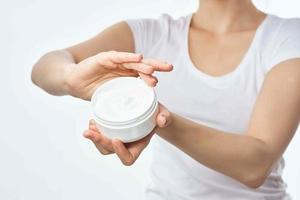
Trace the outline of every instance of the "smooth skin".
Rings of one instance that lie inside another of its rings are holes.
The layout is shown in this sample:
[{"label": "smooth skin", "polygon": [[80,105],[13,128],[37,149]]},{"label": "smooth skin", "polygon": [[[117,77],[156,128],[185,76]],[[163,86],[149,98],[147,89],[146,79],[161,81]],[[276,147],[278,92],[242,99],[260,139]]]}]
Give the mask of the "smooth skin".
[{"label": "smooth skin", "polygon": [[[160,110],[156,120],[158,125],[148,136],[136,142],[123,144],[120,140],[110,140],[97,130],[93,121],[90,121],[88,130],[84,131],[84,136],[92,141],[100,152],[105,155],[115,153],[120,159],[124,165],[130,165],[134,163],[143,150],[149,143],[153,134],[156,134],[180,149],[202,164],[233,178],[252,188],[256,188],[262,185],[275,164],[284,152],[295,133],[300,121],[300,59],[293,59],[281,63],[274,67],[267,75],[255,105],[247,131],[242,135],[220,131],[189,120],[174,113],[169,112],[165,106],[160,105]],[[125,22],[120,22],[108,28],[89,40],[68,48],[47,53],[35,65],[32,72],[32,81],[46,91],[55,95],[71,95],[88,101],[96,87],[106,81],[119,76],[140,76],[150,85],[155,86],[158,80],[153,76],[153,71],[161,71],[165,73],[172,70],[172,65],[156,59],[143,58],[142,55],[134,53],[134,39],[129,27]],[[190,58],[198,69],[212,76],[219,76],[233,71],[239,63],[250,45],[257,28],[266,15],[257,10],[249,0],[201,0],[201,6],[193,16],[189,34],[189,48]],[[214,66],[223,66],[220,69]]]}]

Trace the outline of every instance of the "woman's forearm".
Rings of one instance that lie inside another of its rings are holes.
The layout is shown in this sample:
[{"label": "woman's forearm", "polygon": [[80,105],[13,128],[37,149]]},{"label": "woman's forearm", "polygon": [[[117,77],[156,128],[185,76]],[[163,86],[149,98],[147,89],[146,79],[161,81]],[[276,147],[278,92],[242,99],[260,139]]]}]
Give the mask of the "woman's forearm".
[{"label": "woman's forearm", "polygon": [[68,88],[66,82],[66,77],[68,73],[75,64],[74,60],[72,56],[68,51],[64,50],[54,51],[46,54],[40,58],[38,62],[34,65],[31,76],[33,83],[45,90],[47,92],[54,95],[64,95],[68,94]]},{"label": "woman's forearm", "polygon": [[172,122],[169,127],[158,129],[157,134],[186,153],[194,159],[210,168],[229,176],[251,187],[257,187],[262,184],[268,174],[271,167],[271,157],[268,152],[266,144],[260,140],[250,136],[227,133],[211,128],[199,124],[172,113]]}]

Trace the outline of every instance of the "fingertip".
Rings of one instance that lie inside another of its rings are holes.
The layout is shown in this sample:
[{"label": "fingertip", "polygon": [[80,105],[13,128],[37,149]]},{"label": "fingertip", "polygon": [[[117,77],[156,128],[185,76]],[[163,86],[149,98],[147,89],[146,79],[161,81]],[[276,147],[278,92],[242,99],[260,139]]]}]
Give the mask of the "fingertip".
[{"label": "fingertip", "polygon": [[151,85],[153,87],[155,87],[157,84],[158,80],[157,79],[153,77],[151,80],[150,86]]},{"label": "fingertip", "polygon": [[133,62],[141,62],[143,58],[143,55],[139,53],[137,54],[133,54],[135,55],[131,58]]},{"label": "fingertip", "polygon": [[161,67],[160,71],[169,72],[173,70],[173,65],[171,64],[166,64],[162,67]]},{"label": "fingertip", "polygon": [[95,124],[95,120],[94,119],[90,119],[89,121],[89,125],[94,125]]},{"label": "fingertip", "polygon": [[160,127],[165,127],[165,126],[167,122],[166,118],[165,117],[162,117],[161,119],[160,117],[159,124]]},{"label": "fingertip", "polygon": [[148,85],[151,87],[155,87],[156,85],[156,83],[155,82],[151,80],[152,81],[145,81],[147,82],[147,86]]},{"label": "fingertip", "polygon": [[162,128],[163,126],[164,128],[167,124],[167,118],[163,113],[159,113],[157,117],[157,125]]},{"label": "fingertip", "polygon": [[138,59],[140,62],[143,58],[143,54],[139,53],[138,55]]},{"label": "fingertip", "polygon": [[155,87],[158,82],[158,81],[157,77],[151,75],[150,77],[149,75],[149,79],[148,81],[150,85],[150,86]]},{"label": "fingertip", "polygon": [[83,137],[90,139],[90,131],[89,130],[85,130],[83,133]]},{"label": "fingertip", "polygon": [[87,130],[86,134],[86,138],[87,138],[94,142],[98,142],[102,140],[103,139],[101,133],[99,132],[97,132],[93,130],[89,129],[90,130]]},{"label": "fingertip", "polygon": [[90,126],[89,124],[89,129],[94,131],[99,132],[96,126],[97,125],[92,124]]},{"label": "fingertip", "polygon": [[158,81],[157,77],[152,75],[152,79],[153,78],[155,82],[159,82]]}]

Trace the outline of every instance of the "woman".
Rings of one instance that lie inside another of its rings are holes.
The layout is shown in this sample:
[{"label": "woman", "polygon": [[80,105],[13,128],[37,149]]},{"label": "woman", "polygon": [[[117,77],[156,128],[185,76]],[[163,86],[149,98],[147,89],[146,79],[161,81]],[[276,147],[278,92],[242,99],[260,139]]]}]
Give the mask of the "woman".
[{"label": "woman", "polygon": [[51,52],[42,57],[33,68],[32,77],[33,82],[53,95],[71,95],[88,101],[96,87],[106,81],[119,76],[139,76],[150,85],[155,87],[160,103],[160,111],[157,117],[157,126],[152,133],[140,141],[124,144],[118,140],[110,140],[96,129],[93,121],[90,122],[89,128],[83,135],[92,141],[100,152],[105,155],[116,153],[124,165],[132,165],[150,141],[153,149],[153,159],[151,167],[151,181],[146,191],[146,199],[194,199],[217,200],[221,199],[240,200],[275,200],[290,199],[285,190],[286,186],[281,177],[284,164],[282,156],[297,128],[300,118],[300,19],[284,19],[263,13],[255,8],[250,0],[202,0],[198,9],[195,13],[176,19],[164,14],[158,19],[133,19],[115,24],[91,39],[66,49]]}]

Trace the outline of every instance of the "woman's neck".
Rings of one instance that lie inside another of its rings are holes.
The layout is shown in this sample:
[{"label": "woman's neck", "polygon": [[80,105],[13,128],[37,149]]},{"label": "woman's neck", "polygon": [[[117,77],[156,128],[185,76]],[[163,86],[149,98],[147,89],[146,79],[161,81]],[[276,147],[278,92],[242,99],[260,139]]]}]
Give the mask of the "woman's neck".
[{"label": "woman's neck", "polygon": [[228,32],[240,31],[247,30],[256,29],[260,22],[265,18],[265,14],[260,11],[252,4],[251,0],[199,0],[199,7],[197,11],[193,17],[191,26],[195,28],[200,28],[216,34],[220,34]]}]

